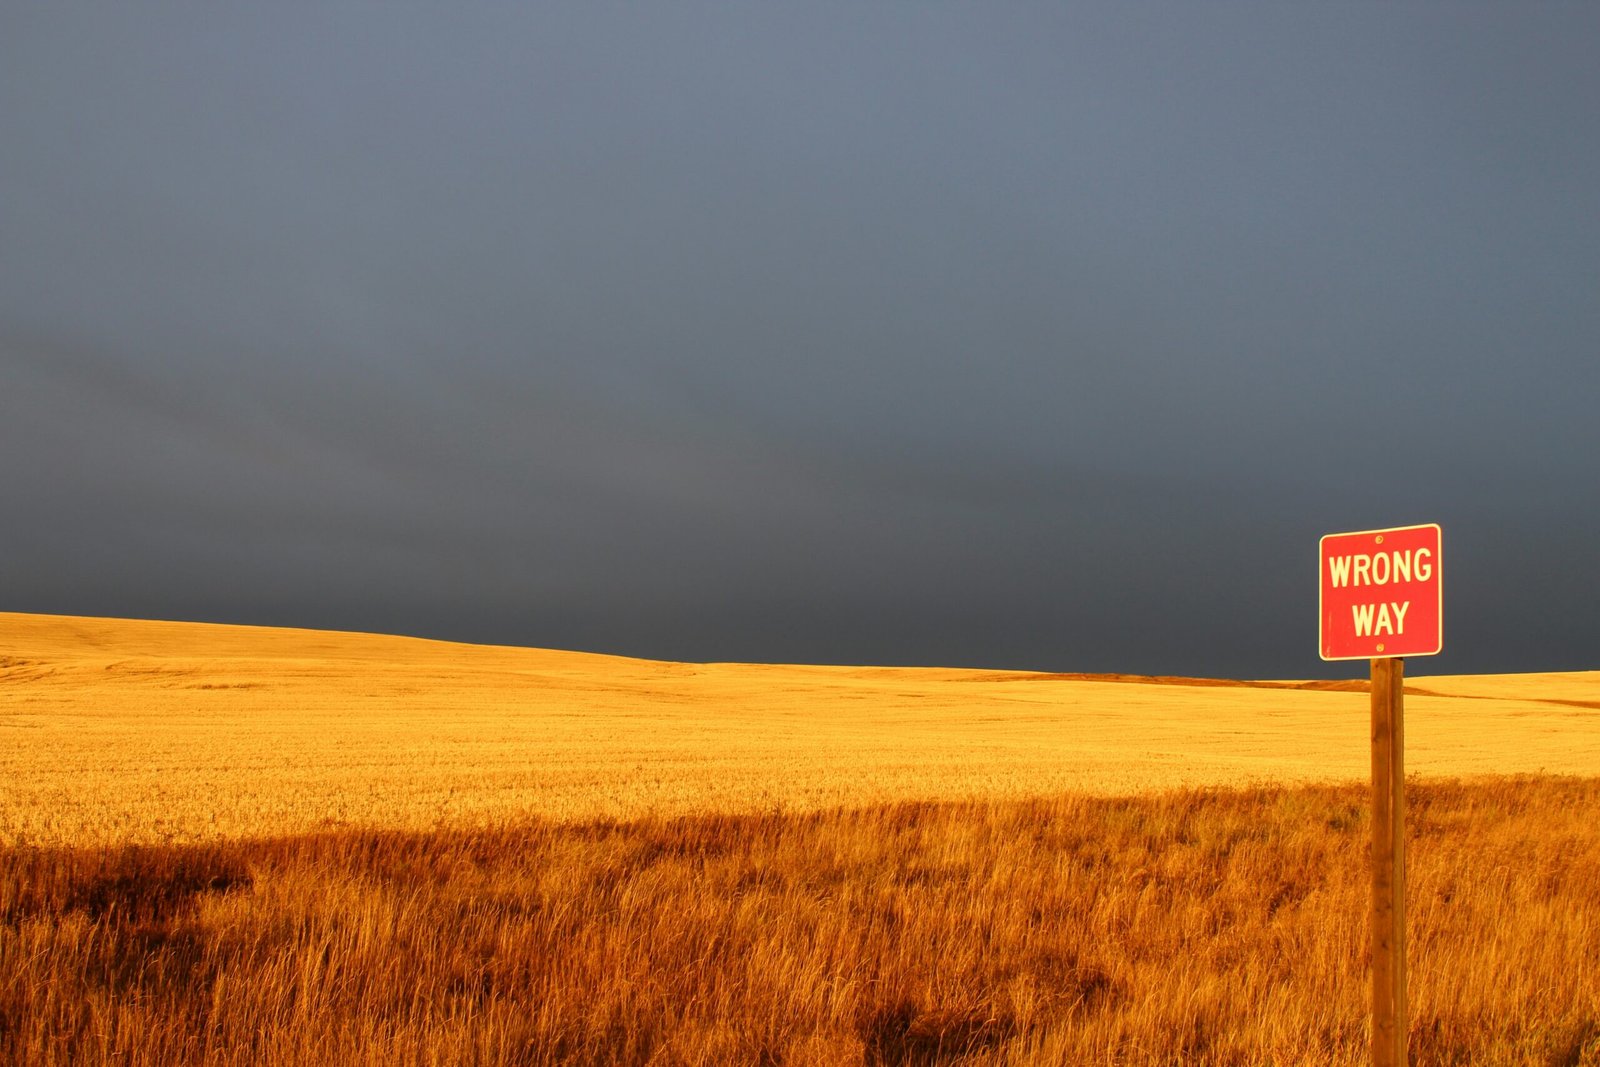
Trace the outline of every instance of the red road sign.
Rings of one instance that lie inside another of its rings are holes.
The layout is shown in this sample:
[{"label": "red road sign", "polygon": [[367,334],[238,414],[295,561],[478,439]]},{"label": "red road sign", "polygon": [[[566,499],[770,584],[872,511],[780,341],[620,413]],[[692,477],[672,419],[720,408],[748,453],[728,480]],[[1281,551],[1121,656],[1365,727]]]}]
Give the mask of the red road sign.
[{"label": "red road sign", "polygon": [[1324,661],[1434,655],[1442,649],[1442,593],[1439,525],[1427,525],[1326,535],[1320,539],[1320,654]]}]

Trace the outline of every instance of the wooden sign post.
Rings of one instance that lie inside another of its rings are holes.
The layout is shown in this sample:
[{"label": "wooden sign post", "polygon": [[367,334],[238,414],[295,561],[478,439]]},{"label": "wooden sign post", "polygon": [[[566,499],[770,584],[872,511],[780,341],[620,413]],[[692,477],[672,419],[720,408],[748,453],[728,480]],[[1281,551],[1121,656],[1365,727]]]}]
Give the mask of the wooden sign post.
[{"label": "wooden sign post", "polygon": [[1404,801],[1403,659],[1374,657],[1371,662],[1372,851],[1371,856],[1372,894],[1371,927],[1372,983],[1372,1061],[1375,1067],[1404,1067],[1407,1063],[1407,1014],[1405,896]]},{"label": "wooden sign post", "polygon": [[1320,544],[1320,650],[1323,660],[1370,659],[1372,795],[1371,908],[1372,1017],[1371,1054],[1374,1067],[1406,1067],[1408,1060],[1405,898],[1403,656],[1436,654],[1442,647],[1441,537],[1437,524],[1324,536]]}]

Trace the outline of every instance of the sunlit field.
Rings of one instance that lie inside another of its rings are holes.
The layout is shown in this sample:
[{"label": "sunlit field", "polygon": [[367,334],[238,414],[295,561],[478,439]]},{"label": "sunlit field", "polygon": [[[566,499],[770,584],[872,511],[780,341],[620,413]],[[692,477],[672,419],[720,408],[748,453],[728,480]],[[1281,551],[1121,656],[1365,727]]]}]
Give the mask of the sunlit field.
[{"label": "sunlit field", "polygon": [[[1150,683],[983,671],[670,663],[358,634],[0,614],[0,843],[71,845],[226,840],[343,828],[428,829],[487,827],[532,815],[563,821],[720,813],[806,812],[902,801],[1020,799],[1072,791],[1118,796],[1182,787],[1304,784],[1364,780],[1369,772],[1368,711],[1358,682],[1334,690]],[[1407,679],[1407,769],[1414,775],[1444,777],[1515,773],[1600,774],[1600,671],[1565,675]]]},{"label": "sunlit field", "polygon": [[[362,635],[0,614],[0,1064],[137,1064],[1347,1064],[1367,1057],[1367,706],[1360,684],[1227,684],[964,671],[675,664]],[[1410,1032],[1414,1063],[1600,1065],[1600,672],[1566,675],[1408,678]]]}]

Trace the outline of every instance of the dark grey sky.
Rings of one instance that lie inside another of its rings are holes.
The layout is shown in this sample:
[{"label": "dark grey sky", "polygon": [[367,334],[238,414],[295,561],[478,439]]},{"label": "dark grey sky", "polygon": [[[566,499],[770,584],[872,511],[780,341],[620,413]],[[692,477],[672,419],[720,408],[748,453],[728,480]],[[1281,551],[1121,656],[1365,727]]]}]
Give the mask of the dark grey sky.
[{"label": "dark grey sky", "polygon": [[1322,533],[1437,520],[1445,533],[1446,652],[1415,672],[1600,668],[1600,4],[566,5],[6,5],[0,12],[0,608],[367,629],[679,658],[901,663],[1298,677],[1357,673],[1316,658],[1316,546]]}]

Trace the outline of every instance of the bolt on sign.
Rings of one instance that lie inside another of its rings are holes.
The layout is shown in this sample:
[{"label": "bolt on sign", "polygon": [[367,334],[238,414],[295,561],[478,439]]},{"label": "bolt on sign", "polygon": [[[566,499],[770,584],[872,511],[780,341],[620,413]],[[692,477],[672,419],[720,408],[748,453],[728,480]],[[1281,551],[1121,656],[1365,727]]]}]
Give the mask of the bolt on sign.
[{"label": "bolt on sign", "polygon": [[1326,535],[1320,539],[1320,650],[1323,661],[1436,655],[1442,649],[1441,529],[1436,523],[1406,527]]}]

